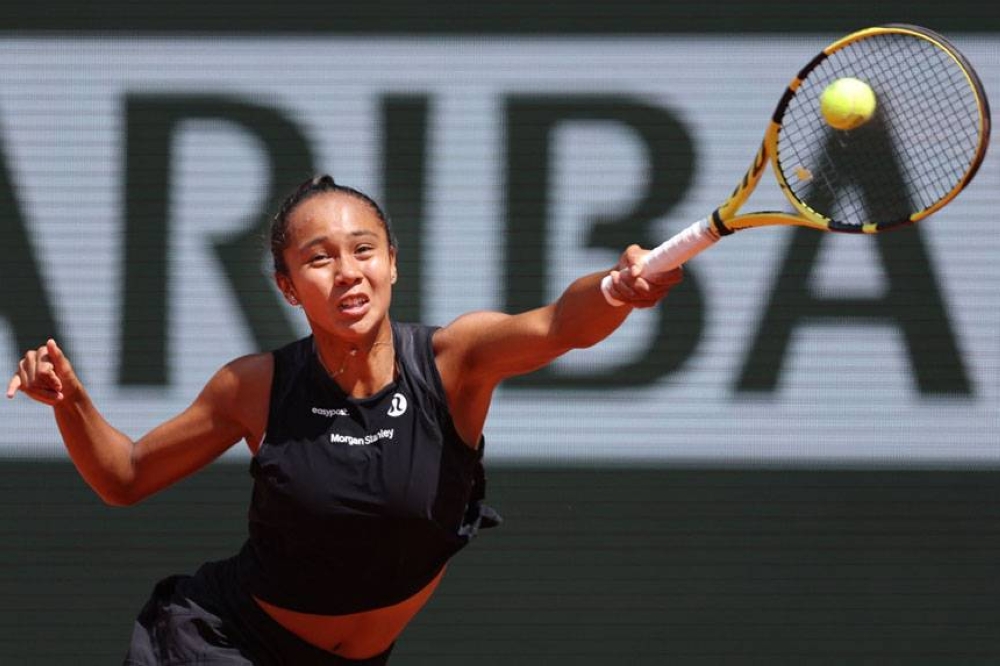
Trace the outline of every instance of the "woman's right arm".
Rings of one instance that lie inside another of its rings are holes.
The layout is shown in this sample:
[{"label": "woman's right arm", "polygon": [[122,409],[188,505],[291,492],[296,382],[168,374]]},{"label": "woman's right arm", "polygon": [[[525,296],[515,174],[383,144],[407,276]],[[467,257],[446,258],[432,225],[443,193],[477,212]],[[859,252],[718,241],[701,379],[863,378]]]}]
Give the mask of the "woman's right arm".
[{"label": "woman's right arm", "polygon": [[104,419],[93,403],[57,344],[51,339],[43,348],[26,353],[8,387],[7,395],[10,399],[19,391],[38,401],[52,406],[57,423],[70,456],[83,478],[106,503],[121,506],[133,504],[202,468],[242,438],[253,447],[258,444],[265,428],[273,360],[271,354],[257,354],[236,359],[219,370],[187,409],[134,442]]}]

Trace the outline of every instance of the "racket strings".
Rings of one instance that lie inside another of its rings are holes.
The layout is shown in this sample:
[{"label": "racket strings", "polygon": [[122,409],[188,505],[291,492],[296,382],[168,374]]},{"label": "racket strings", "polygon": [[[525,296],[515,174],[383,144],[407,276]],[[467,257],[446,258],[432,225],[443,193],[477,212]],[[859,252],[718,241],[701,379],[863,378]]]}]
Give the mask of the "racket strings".
[{"label": "racket strings", "polygon": [[[809,72],[781,115],[777,165],[794,196],[812,210],[832,220],[831,227],[841,230],[861,230],[862,225],[890,226],[907,220],[950,196],[960,186],[977,160],[981,142],[981,101],[966,72],[952,55],[931,41],[908,33],[881,33],[852,43],[834,52]],[[873,118],[853,131],[838,131],[827,125],[820,112],[819,97],[827,85],[842,77],[855,77],[869,84],[878,100]]]},{"label": "racket strings", "polygon": [[[879,117],[882,132],[901,140],[880,141],[880,152],[892,156],[891,165],[905,166],[909,162],[927,165],[934,170],[932,142],[913,139],[928,135],[932,128],[928,127],[920,108],[914,104],[924,95],[929,81],[938,78],[929,71],[918,71],[909,64],[923,56],[925,42],[909,39],[895,42],[898,48],[875,48],[862,51],[865,57],[863,63],[866,73],[884,70],[896,74],[885,82],[895,94],[886,94],[884,101],[878,101],[885,106]],[[947,193],[947,189],[932,195],[927,188],[928,183],[921,180],[922,172],[918,169],[891,169],[886,162],[884,168],[876,172],[881,175],[871,195],[892,202],[889,206],[901,219],[928,207]],[[901,117],[914,120],[913,127],[900,122]],[[943,54],[934,48],[934,56]],[[884,137],[866,137],[877,141]],[[858,210],[859,220],[865,211]],[[909,91],[898,95],[898,91]]]},{"label": "racket strings", "polygon": [[[903,109],[887,115],[889,119],[899,117],[916,119],[912,127],[903,126],[895,132],[913,151],[914,159],[927,167],[926,173],[918,169],[914,175],[924,177],[910,182],[913,190],[922,194],[923,201],[918,203],[918,210],[927,208],[946,195],[962,175],[976,149],[978,140],[978,126],[955,122],[959,118],[979,118],[974,95],[961,94],[968,86],[963,74],[948,54],[927,42],[909,39],[902,43],[906,46],[901,67],[912,61],[924,63],[924,69],[904,67],[899,85],[910,94],[891,96],[887,101],[892,104],[898,100]],[[922,113],[921,101],[933,98],[941,115],[933,118]],[[898,53],[904,54],[904,49],[899,49]]]}]

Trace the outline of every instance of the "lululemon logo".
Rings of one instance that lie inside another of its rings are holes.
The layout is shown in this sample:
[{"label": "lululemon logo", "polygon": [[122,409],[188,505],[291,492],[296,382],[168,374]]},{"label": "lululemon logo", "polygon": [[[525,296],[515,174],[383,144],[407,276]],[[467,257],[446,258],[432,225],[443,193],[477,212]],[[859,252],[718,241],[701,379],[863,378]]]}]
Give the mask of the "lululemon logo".
[{"label": "lululemon logo", "polygon": [[398,417],[406,412],[408,404],[405,396],[399,393],[393,395],[390,407],[387,414],[392,417]]}]

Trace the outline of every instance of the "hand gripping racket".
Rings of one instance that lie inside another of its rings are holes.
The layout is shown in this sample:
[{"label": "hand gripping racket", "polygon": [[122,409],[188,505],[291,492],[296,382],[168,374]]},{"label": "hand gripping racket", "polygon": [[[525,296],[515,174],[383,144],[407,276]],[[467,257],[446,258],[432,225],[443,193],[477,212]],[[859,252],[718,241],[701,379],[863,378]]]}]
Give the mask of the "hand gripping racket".
[{"label": "hand gripping racket", "polygon": [[[983,86],[968,60],[940,35],[915,25],[892,24],[857,31],[831,44],[809,62],[792,81],[778,103],[754,161],[727,201],[708,217],[698,221],[651,251],[644,259],[644,276],[670,271],[736,230],[772,225],[793,225],[838,232],[873,233],[917,222],[948,204],[970,183],[984,157],[989,140],[990,112]],[[868,121],[851,130],[834,129],[821,112],[820,97],[829,84],[847,77],[865,82],[875,95],[875,109]],[[765,211],[737,214],[758,184],[768,163],[795,212]],[[612,304],[622,304],[610,294],[611,276],[601,281],[605,296]]]}]

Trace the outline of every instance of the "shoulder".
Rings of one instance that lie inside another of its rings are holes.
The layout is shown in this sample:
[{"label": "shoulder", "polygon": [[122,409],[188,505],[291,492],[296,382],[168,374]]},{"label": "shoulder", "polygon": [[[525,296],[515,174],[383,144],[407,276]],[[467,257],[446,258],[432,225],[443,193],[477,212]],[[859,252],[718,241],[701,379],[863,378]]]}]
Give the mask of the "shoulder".
[{"label": "shoulder", "polygon": [[463,442],[472,449],[477,448],[481,439],[483,427],[497,380],[478,370],[476,359],[486,347],[482,345],[509,316],[502,313],[484,311],[465,314],[435,332],[433,338],[433,351],[443,389],[456,431]]},{"label": "shoulder", "polygon": [[271,352],[246,355],[229,361],[216,372],[206,385],[196,402],[206,414],[212,414],[213,419],[238,423],[252,451],[256,450],[265,429],[274,367],[274,358]]},{"label": "shoulder", "polygon": [[483,362],[485,358],[491,355],[493,347],[491,343],[498,338],[502,338],[505,325],[511,320],[511,316],[500,312],[488,311],[477,311],[462,315],[435,332],[433,338],[433,352],[446,390],[451,394],[472,389],[481,385],[493,386],[500,378],[490,376],[481,370],[489,367],[489,363]]},{"label": "shoulder", "polygon": [[225,364],[220,371],[237,380],[246,383],[255,383],[264,379],[270,379],[269,375],[273,372],[274,364],[274,352],[264,352],[246,355],[236,358]]},{"label": "shoulder", "polygon": [[434,338],[434,350],[440,367],[450,375],[477,383],[496,384],[504,378],[503,358],[528,353],[544,341],[548,328],[548,322],[534,315],[539,310],[513,315],[501,312],[484,310],[463,314],[438,331]]},{"label": "shoulder", "polygon": [[459,352],[466,349],[495,327],[509,320],[511,316],[504,313],[492,311],[476,311],[461,315],[445,326],[441,327],[434,332],[433,341],[435,354],[439,355]]},{"label": "shoulder", "polygon": [[220,368],[210,380],[206,388],[206,392],[218,398],[224,398],[229,402],[237,404],[250,398],[254,395],[269,389],[274,371],[274,355],[269,352],[251,354],[233,359]]}]

